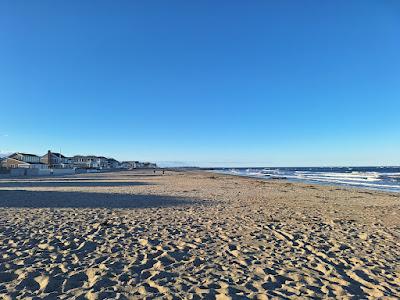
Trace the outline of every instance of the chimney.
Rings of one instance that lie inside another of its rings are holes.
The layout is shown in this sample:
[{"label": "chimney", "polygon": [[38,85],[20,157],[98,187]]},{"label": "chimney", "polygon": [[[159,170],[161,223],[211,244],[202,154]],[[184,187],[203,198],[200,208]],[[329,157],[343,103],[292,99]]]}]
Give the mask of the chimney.
[{"label": "chimney", "polygon": [[47,158],[47,163],[50,168],[52,165],[51,155],[51,151],[49,150],[48,149]]}]

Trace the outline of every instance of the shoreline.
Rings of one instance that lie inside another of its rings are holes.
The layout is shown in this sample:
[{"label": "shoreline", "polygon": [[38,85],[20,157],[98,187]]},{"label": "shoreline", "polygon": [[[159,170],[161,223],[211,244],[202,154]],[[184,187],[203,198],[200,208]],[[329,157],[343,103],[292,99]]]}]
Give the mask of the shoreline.
[{"label": "shoreline", "polygon": [[373,191],[378,191],[398,194],[400,193],[400,189],[396,187],[392,187],[388,185],[388,188],[380,187],[374,187],[368,186],[368,183],[364,184],[364,183],[357,184],[347,183],[340,183],[327,181],[323,181],[292,178],[293,179],[287,178],[283,175],[275,178],[272,176],[268,177],[264,177],[253,175],[238,174],[234,174],[226,172],[211,170],[205,170],[203,171],[218,174],[229,175],[248,178],[253,178],[261,180],[272,181],[278,181],[280,180],[295,183],[301,183],[311,185],[326,186],[341,187],[353,189],[357,189]]}]

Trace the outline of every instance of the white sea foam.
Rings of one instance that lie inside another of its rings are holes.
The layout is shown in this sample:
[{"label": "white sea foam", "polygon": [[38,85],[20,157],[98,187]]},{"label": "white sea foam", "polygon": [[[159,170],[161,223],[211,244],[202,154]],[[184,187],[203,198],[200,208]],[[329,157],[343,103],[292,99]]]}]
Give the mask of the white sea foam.
[{"label": "white sea foam", "polygon": [[[381,175],[376,172],[369,172],[361,173],[363,172],[341,173],[337,173],[333,172],[331,173],[323,172],[325,173],[307,172],[301,172],[298,176],[301,178],[317,180],[326,179],[330,180],[334,180],[357,181],[378,181],[380,180],[380,176]],[[297,173],[299,172],[294,172]]]},{"label": "white sea foam", "polygon": [[350,168],[343,168],[344,172],[334,171],[330,172],[324,169],[324,171],[314,170],[308,170],[278,169],[267,168],[261,169],[254,169],[233,169],[217,170],[220,172],[243,176],[247,176],[267,179],[270,178],[284,178],[290,180],[328,184],[342,185],[362,187],[382,190],[399,191],[400,193],[400,172],[387,172],[387,173],[376,171],[378,167],[372,171],[357,171]]}]

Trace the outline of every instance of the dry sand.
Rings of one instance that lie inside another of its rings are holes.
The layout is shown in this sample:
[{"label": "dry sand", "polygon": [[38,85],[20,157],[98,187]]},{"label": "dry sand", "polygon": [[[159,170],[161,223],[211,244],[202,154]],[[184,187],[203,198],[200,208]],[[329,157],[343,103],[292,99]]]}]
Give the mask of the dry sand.
[{"label": "dry sand", "polygon": [[341,298],[400,298],[400,195],[380,192],[274,181],[268,181],[196,172],[158,174],[135,172],[89,174],[60,178],[0,179],[0,297],[14,299],[44,298],[49,299],[152,299],[156,297],[164,299],[194,299]]}]

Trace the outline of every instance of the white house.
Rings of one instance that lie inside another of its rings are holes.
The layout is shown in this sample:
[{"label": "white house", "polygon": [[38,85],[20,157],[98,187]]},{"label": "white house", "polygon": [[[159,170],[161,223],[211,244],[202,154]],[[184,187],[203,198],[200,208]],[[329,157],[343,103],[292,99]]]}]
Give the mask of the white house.
[{"label": "white house", "polygon": [[75,167],[89,169],[103,169],[108,167],[108,159],[105,157],[99,157],[91,155],[87,156],[77,155],[71,158]]},{"label": "white house", "polygon": [[2,167],[9,168],[29,168],[48,169],[47,165],[40,162],[40,157],[36,155],[18,152],[12,154],[1,162]]}]

